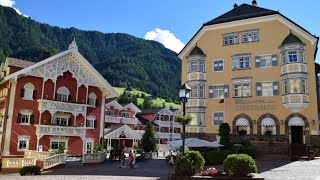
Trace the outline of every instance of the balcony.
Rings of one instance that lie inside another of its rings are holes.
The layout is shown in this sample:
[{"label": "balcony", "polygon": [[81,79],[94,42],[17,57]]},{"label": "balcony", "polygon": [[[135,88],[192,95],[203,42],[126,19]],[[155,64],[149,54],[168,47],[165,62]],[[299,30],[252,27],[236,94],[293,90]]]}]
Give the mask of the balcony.
[{"label": "balcony", "polygon": [[139,120],[135,118],[131,118],[121,117],[121,123],[124,124],[135,124],[135,125],[141,122],[137,121]]},{"label": "balcony", "polygon": [[106,116],[105,117],[105,122],[108,123],[120,123],[121,121],[121,117]]},{"label": "balcony", "polygon": [[289,94],[287,95],[283,95],[282,98],[283,106],[289,109],[294,112],[298,112],[306,108],[309,104],[309,98],[307,94]]},{"label": "balcony", "polygon": [[167,121],[156,120],[153,122],[159,126],[164,127],[168,127],[181,128],[181,124],[177,122]]},{"label": "balcony", "polygon": [[137,118],[131,118],[121,117],[105,116],[105,122],[108,123],[114,123],[129,124],[133,124],[135,125],[140,123]]},{"label": "balcony", "polygon": [[190,72],[192,73],[188,73],[187,76],[187,81],[205,80],[204,81],[206,80],[206,73],[202,72]]},{"label": "balcony", "polygon": [[60,126],[42,125],[36,125],[36,131],[37,135],[41,137],[45,135],[63,136],[74,136],[83,137],[85,136],[85,132],[86,128],[82,127],[68,127]]},{"label": "balcony", "polygon": [[160,139],[181,139],[181,134],[179,133],[172,133],[166,132],[168,133],[162,132],[156,132],[156,133]]},{"label": "balcony", "polygon": [[190,98],[187,103],[186,106],[189,107],[202,107],[206,106],[206,100],[204,99],[192,99]]},{"label": "balcony", "polygon": [[51,112],[55,112],[59,111],[63,112],[67,112],[75,114],[81,114],[85,116],[86,110],[86,108],[90,105],[84,104],[80,104],[64,102],[48,100],[44,99],[39,99],[38,102],[39,102],[38,109],[41,112],[45,112],[43,111],[47,110]]}]

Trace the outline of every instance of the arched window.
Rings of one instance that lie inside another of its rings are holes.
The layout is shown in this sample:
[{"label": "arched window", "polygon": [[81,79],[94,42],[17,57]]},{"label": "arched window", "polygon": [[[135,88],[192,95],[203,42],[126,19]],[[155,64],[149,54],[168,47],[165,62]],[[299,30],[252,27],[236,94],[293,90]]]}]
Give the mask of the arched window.
[{"label": "arched window", "polygon": [[96,121],[96,117],[94,116],[89,115],[88,117],[87,115],[86,122],[86,127],[95,128],[97,127]]},{"label": "arched window", "polygon": [[34,115],[32,115],[33,113],[33,111],[28,109],[21,109],[20,112],[17,117],[17,123],[22,124],[34,124]]},{"label": "arched window", "polygon": [[88,105],[95,106],[97,106],[97,97],[95,93],[91,92],[89,95],[88,100]]},{"label": "arched window", "polygon": [[70,92],[65,86],[61,86],[63,87],[58,88],[56,96],[56,100],[64,102],[70,100]]},{"label": "arched window", "polygon": [[21,97],[25,99],[31,99],[36,98],[36,93],[35,88],[33,84],[29,82],[30,83],[27,83],[25,84],[23,89],[21,89]]}]

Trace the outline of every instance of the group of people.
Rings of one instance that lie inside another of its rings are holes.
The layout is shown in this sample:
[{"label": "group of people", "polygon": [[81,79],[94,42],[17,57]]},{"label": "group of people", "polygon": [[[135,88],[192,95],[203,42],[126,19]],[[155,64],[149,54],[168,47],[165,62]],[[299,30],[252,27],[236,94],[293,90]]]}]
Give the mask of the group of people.
[{"label": "group of people", "polygon": [[[128,163],[130,168],[133,168],[135,163],[135,152],[131,150],[129,153],[129,158]],[[125,165],[125,157],[124,150],[122,150],[120,157],[120,167],[118,168],[123,168],[127,167]]]}]

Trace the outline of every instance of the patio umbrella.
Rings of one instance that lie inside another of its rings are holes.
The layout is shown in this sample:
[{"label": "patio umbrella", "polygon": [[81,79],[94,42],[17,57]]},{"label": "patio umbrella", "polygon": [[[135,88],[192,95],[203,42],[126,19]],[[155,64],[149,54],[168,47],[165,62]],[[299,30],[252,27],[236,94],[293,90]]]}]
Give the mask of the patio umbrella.
[{"label": "patio umbrella", "polygon": [[[188,138],[186,139],[185,140],[185,146],[188,147],[210,147],[217,148],[222,146],[224,146],[215,141],[213,142],[208,141],[196,138]],[[177,148],[180,148],[178,147],[182,146],[182,140],[177,140],[173,141],[170,141],[167,143]]]}]

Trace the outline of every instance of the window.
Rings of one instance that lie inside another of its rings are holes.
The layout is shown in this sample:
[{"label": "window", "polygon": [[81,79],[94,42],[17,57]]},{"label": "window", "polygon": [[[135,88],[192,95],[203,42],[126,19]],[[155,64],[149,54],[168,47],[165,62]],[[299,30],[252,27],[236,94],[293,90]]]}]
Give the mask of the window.
[{"label": "window", "polygon": [[271,82],[263,82],[261,83],[262,91],[262,96],[273,96],[273,83]]},{"label": "window", "polygon": [[95,128],[96,126],[95,122],[96,118],[95,116],[87,116],[86,121],[86,127]]},{"label": "window", "polygon": [[270,55],[266,56],[260,56],[260,67],[271,67],[272,65],[272,56]]},{"label": "window", "polygon": [[129,118],[130,117],[130,113],[126,112],[121,112],[121,117],[124,117]]},{"label": "window", "polygon": [[114,112],[110,110],[108,110],[105,112],[106,116],[114,116]]},{"label": "window", "polygon": [[19,134],[18,138],[18,142],[17,149],[19,151],[21,151],[29,149],[29,141],[30,137],[28,136],[22,135],[21,137]]},{"label": "window", "polygon": [[290,63],[297,62],[298,61],[297,52],[298,51],[289,51],[288,54],[288,59]]},{"label": "window", "polygon": [[86,140],[86,153],[89,154],[93,152],[93,145],[94,141],[92,140]]},{"label": "window", "polygon": [[250,64],[250,57],[236,57],[234,58],[233,59],[233,69],[247,69],[251,67]]},{"label": "window", "polygon": [[34,91],[35,88],[32,83],[28,82],[30,83],[28,83],[24,85],[24,89],[21,90],[21,97],[23,97],[25,99],[31,99],[35,98],[36,94],[36,91]]},{"label": "window", "polygon": [[213,119],[214,117],[213,124],[215,126],[220,126],[220,124],[222,124],[224,120],[224,113],[222,112],[217,112],[213,113]]},{"label": "window", "polygon": [[233,83],[234,97],[250,97],[251,95],[251,80],[249,79],[237,79],[239,80],[234,80]]},{"label": "window", "polygon": [[66,117],[55,117],[54,119],[55,123],[54,124],[62,126],[60,125],[68,125],[68,118]]},{"label": "window", "polygon": [[224,42],[222,43],[225,45],[238,44],[239,43],[238,40],[238,34],[235,34],[231,35],[227,35],[223,37]]},{"label": "window", "polygon": [[217,85],[213,86],[213,98],[220,98],[224,96],[224,85]]},{"label": "window", "polygon": [[203,61],[193,61],[189,62],[189,72],[205,72],[205,62]]},{"label": "window", "polygon": [[259,35],[258,31],[251,31],[249,32],[243,32],[242,35],[242,42],[251,42],[258,41],[259,39]]},{"label": "window", "polygon": [[191,62],[191,72],[197,72],[197,62]]},{"label": "window", "polygon": [[199,63],[199,72],[204,72],[204,63],[205,62],[201,61]]},{"label": "window", "polygon": [[222,60],[215,60],[217,61],[213,61],[213,71],[217,72],[221,72],[224,71],[224,61]]},{"label": "window", "polygon": [[290,94],[303,93],[307,93],[307,80],[305,79],[301,79],[297,78],[299,79],[294,79],[284,80],[283,83],[283,94]]},{"label": "window", "polygon": [[69,100],[69,97],[70,93],[68,89],[64,86],[59,88],[58,88],[56,96],[56,100],[59,101],[65,102]]},{"label": "window", "polygon": [[198,120],[197,115],[196,113],[191,113],[189,114],[192,118],[189,124],[190,125],[198,125],[197,120],[198,122],[197,118]]},{"label": "window", "polygon": [[88,97],[89,97],[88,100],[88,105],[95,106],[96,106],[97,97],[95,93],[91,92],[93,93],[90,93]]},{"label": "window", "polygon": [[67,150],[66,142],[64,141],[51,141],[51,146],[50,146],[52,150],[58,150],[61,145],[65,145],[64,146]]},{"label": "window", "polygon": [[33,124],[34,122],[34,116],[32,115],[33,111],[28,109],[24,109],[20,110],[20,112],[22,114],[18,114],[17,119],[17,123],[26,124]]},{"label": "window", "polygon": [[197,98],[198,96],[198,87],[196,86],[190,86],[191,90],[191,96],[189,97],[193,98]]},{"label": "window", "polygon": [[203,86],[199,86],[200,90],[199,91],[199,98],[204,98],[205,96],[204,97],[205,91],[205,87]]}]

